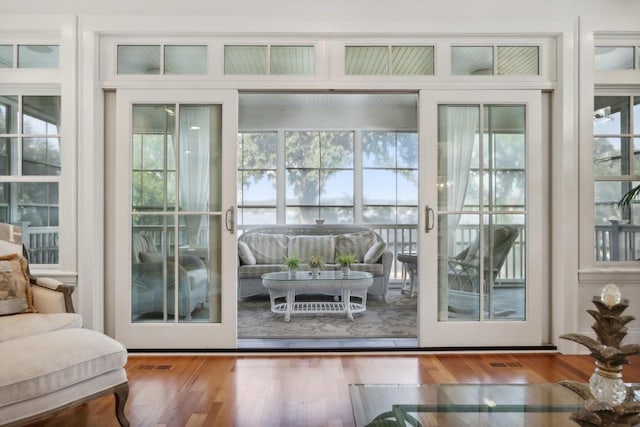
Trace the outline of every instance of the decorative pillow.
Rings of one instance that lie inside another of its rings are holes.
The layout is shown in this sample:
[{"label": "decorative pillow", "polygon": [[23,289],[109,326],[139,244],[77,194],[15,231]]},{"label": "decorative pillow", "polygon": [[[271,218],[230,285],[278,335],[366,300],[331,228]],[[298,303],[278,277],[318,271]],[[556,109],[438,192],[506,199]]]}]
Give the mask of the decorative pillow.
[{"label": "decorative pillow", "polygon": [[31,290],[27,273],[28,264],[26,259],[21,256],[16,254],[0,257],[0,315],[35,312],[38,312],[33,305]]},{"label": "decorative pillow", "polygon": [[320,256],[324,262],[333,262],[335,255],[335,237],[331,235],[320,235],[318,236],[304,235],[294,236],[289,237],[288,248],[288,255],[296,255],[304,260],[308,260],[311,256]]},{"label": "decorative pillow", "polygon": [[287,254],[288,236],[284,234],[256,233],[252,233],[243,237],[243,241],[246,242],[255,258],[257,264],[281,264]]},{"label": "decorative pillow", "polygon": [[241,260],[244,265],[256,265],[256,259],[246,242],[238,241],[238,253]]},{"label": "decorative pillow", "polygon": [[144,263],[151,262],[161,262],[164,260],[164,256],[162,252],[140,252],[139,255],[140,261]]},{"label": "decorative pillow", "polygon": [[17,255],[22,255],[23,251],[22,244],[17,244],[1,240],[0,239],[0,257],[16,254]]},{"label": "decorative pillow", "polygon": [[351,254],[356,258],[356,262],[363,262],[365,255],[370,247],[374,245],[377,241],[376,236],[372,231],[365,231],[361,232],[336,235],[336,243],[335,256],[337,257],[343,254],[347,255]]},{"label": "decorative pillow", "polygon": [[383,241],[379,241],[369,248],[369,249],[364,256],[364,263],[373,264],[377,262],[386,250],[386,243]]}]

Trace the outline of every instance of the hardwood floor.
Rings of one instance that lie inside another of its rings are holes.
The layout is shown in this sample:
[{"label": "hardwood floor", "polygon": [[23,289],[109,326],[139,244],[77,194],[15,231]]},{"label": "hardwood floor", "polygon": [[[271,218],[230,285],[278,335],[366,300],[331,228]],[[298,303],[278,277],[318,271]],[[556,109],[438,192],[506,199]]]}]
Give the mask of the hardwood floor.
[{"label": "hardwood floor", "polygon": [[[405,384],[428,383],[535,383],[556,382],[564,379],[587,381],[593,370],[593,359],[588,356],[565,356],[553,353],[505,354],[447,354],[421,355],[417,353],[400,355],[318,354],[265,356],[257,355],[218,356],[194,355],[178,356],[130,355],[127,367],[131,392],[125,411],[132,426],[247,426],[299,426],[338,427],[354,425],[348,389],[351,383]],[[109,396],[60,413],[56,416],[29,425],[33,427],[118,426],[114,413],[114,398]],[[640,383],[640,355],[631,358],[631,364],[623,369],[624,381]]]}]

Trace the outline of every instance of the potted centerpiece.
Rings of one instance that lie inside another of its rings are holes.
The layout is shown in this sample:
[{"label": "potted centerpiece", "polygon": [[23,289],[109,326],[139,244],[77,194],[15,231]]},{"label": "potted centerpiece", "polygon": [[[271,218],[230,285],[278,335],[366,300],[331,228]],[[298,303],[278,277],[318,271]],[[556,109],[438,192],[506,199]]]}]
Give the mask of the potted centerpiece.
[{"label": "potted centerpiece", "polygon": [[285,257],[284,260],[284,266],[292,277],[295,276],[295,275],[299,268],[302,262],[301,258],[294,254],[293,254],[289,257]]},{"label": "potted centerpiece", "polygon": [[351,254],[343,254],[339,255],[337,260],[342,269],[342,273],[346,276],[350,274],[350,270],[353,263],[354,264],[356,260],[355,261],[355,256]]},{"label": "potted centerpiece", "polygon": [[308,263],[310,267],[312,275],[314,276],[318,276],[323,264],[323,259],[322,257],[318,255],[314,255],[309,258]]}]

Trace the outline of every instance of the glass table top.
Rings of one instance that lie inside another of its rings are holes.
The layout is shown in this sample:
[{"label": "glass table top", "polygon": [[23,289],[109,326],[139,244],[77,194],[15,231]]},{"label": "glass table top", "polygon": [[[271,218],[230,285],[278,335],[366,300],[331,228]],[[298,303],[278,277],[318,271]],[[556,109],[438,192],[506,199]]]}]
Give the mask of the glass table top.
[{"label": "glass table top", "polygon": [[373,277],[372,273],[359,271],[351,271],[350,274],[346,275],[340,271],[327,270],[329,271],[320,271],[318,275],[312,275],[311,271],[298,271],[293,275],[286,271],[265,273],[261,277],[271,281],[289,281],[312,280],[325,280],[329,281],[336,280],[359,280]]},{"label": "glass table top", "polygon": [[[529,426],[578,427],[576,423],[569,419],[572,413],[583,408],[583,400],[573,392],[558,384],[449,384],[393,385],[353,384],[349,386],[356,427],[406,426],[423,427],[454,427],[471,426],[486,427],[506,426],[510,427]],[[640,384],[634,384],[636,399],[640,399]]]}]

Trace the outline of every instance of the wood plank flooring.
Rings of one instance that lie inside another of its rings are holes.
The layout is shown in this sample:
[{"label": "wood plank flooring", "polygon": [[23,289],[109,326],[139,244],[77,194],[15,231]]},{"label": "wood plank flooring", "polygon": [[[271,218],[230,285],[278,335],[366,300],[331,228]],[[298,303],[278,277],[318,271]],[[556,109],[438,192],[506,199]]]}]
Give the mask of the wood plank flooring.
[{"label": "wood plank flooring", "polygon": [[[409,354],[361,355],[357,354],[249,355],[190,355],[182,356],[130,355],[127,369],[130,386],[130,393],[125,412],[132,426],[235,426],[244,427],[285,426],[352,427],[354,423],[347,385],[354,383],[405,384],[430,383],[535,383],[556,382],[564,379],[587,381],[593,370],[593,360],[588,356],[566,356],[552,353],[488,354],[438,354],[422,355],[418,352]],[[33,427],[67,427],[71,426],[118,427],[114,414],[114,398],[109,396],[60,413],[53,417],[29,425]],[[625,382],[640,382],[640,356],[634,356],[623,371]]]}]

